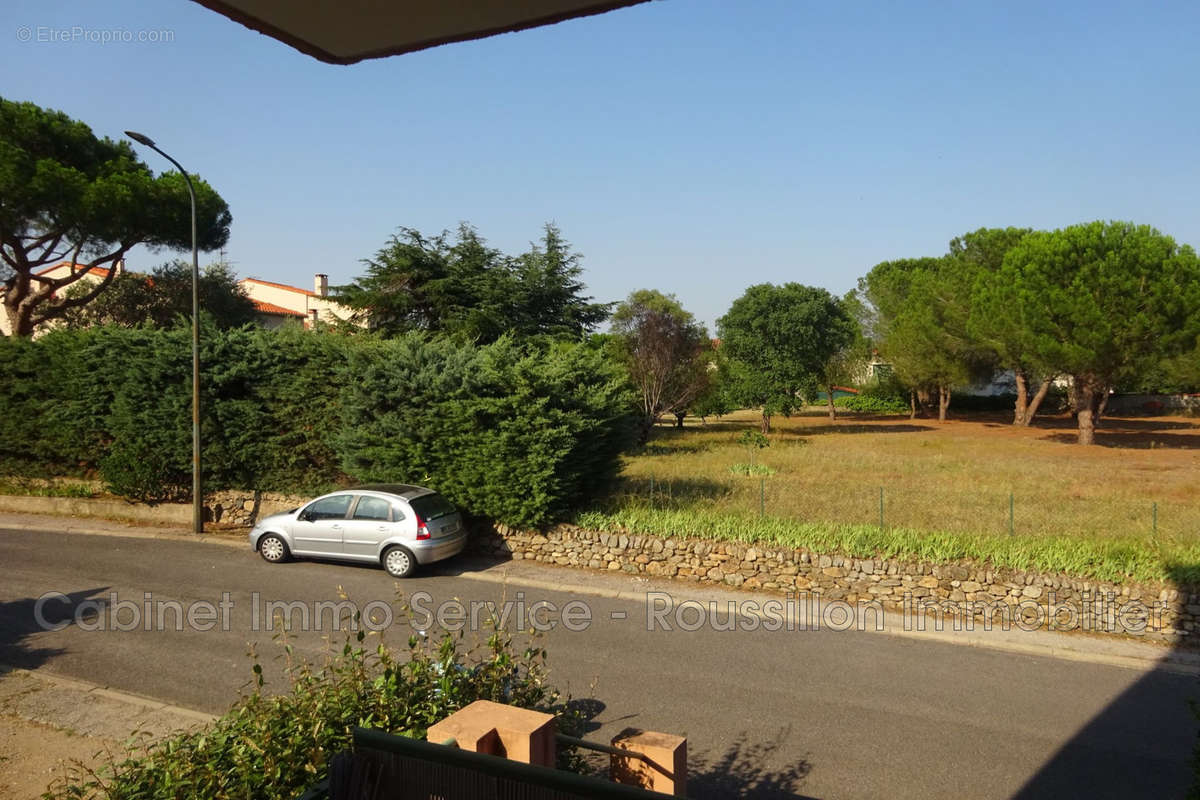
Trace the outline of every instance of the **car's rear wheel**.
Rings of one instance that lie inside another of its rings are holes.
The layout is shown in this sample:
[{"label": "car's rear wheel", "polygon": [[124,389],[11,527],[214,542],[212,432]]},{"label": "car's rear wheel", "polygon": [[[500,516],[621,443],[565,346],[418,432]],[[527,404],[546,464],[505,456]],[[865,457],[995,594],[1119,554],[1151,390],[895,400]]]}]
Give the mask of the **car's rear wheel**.
[{"label": "car's rear wheel", "polygon": [[269,563],[278,563],[286,561],[289,557],[289,550],[282,538],[274,534],[269,534],[261,538],[259,545],[259,551],[262,558]]},{"label": "car's rear wheel", "polygon": [[417,565],[416,559],[406,548],[399,546],[394,546],[387,549],[382,556],[382,563],[386,571],[395,578],[406,578],[413,574]]}]

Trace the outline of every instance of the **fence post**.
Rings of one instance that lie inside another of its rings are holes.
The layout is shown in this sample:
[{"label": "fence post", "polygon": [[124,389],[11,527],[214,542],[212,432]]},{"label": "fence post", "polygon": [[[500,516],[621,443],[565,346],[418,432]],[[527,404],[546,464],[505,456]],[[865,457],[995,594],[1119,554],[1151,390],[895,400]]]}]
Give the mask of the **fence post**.
[{"label": "fence post", "polygon": [[884,487],[880,486],[879,489],[879,526],[881,530],[885,528],[884,515]]},{"label": "fence post", "polygon": [[1009,531],[1010,537],[1015,535],[1014,530],[1014,493],[1010,492],[1009,517]]},{"label": "fence post", "polygon": [[1152,503],[1152,526],[1153,536],[1157,539],[1157,503],[1156,501]]}]

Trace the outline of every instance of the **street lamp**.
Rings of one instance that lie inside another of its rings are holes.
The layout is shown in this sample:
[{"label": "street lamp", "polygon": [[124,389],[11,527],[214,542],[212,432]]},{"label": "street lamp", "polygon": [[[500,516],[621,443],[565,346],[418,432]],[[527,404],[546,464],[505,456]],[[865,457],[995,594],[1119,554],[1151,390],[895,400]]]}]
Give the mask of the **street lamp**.
[{"label": "street lamp", "polygon": [[198,534],[203,532],[203,505],[200,459],[200,391],[199,322],[199,279],[197,237],[196,202],[194,188],[188,173],[181,164],[158,147],[153,140],[143,134],[128,130],[124,133],[135,141],[151,148],[168,160],[180,171],[186,182],[191,201],[192,277],[192,383],[193,504],[193,531]]}]

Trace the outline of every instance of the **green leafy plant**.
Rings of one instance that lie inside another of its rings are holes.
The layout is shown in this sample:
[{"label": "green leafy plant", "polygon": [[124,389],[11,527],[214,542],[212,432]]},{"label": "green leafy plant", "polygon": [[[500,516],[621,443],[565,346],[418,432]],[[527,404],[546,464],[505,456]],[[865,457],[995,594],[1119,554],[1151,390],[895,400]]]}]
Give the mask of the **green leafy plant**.
[{"label": "green leafy plant", "polygon": [[[461,633],[430,637],[415,632],[399,652],[380,640],[372,646],[363,630],[347,634],[342,647],[329,653],[321,665],[302,660],[285,636],[280,636],[287,691],[268,694],[263,666],[252,653],[252,688],[230,711],[208,726],[155,741],[148,734],[131,737],[121,752],[96,769],[77,764],[73,773],[57,780],[44,796],[48,800],[173,800],[183,797],[211,800],[264,800],[295,796],[324,775],[330,758],[350,745],[353,728],[358,725],[423,739],[428,727],[472,702],[484,699],[557,714],[559,731],[572,735],[582,734],[580,718],[546,682],[546,652],[532,639],[522,642],[497,626],[481,641],[471,642]],[[578,768],[582,765],[572,750],[560,751],[560,766]]]},{"label": "green leafy plant", "polygon": [[752,464],[738,463],[730,466],[730,472],[736,475],[751,476],[767,476],[775,474],[776,470],[764,464]]},{"label": "green leafy plant", "polygon": [[876,414],[892,414],[907,413],[909,409],[908,401],[894,397],[883,397],[864,394],[842,397],[835,399],[836,406],[852,412]]}]

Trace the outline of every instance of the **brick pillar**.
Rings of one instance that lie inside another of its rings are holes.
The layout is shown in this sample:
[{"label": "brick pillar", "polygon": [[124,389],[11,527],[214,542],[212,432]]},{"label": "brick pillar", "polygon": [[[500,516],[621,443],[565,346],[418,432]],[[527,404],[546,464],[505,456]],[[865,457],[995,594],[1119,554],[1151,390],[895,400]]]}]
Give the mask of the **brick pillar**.
[{"label": "brick pillar", "polygon": [[687,768],[687,738],[664,733],[628,729],[612,739],[612,746],[641,754],[649,760],[614,755],[610,756],[610,777],[614,782],[631,785],[681,797],[686,796]]},{"label": "brick pillar", "polygon": [[555,723],[553,715],[482,700],[468,705],[428,729],[426,739],[437,744],[453,737],[461,749],[487,753],[526,763],[554,768],[556,759],[555,736]]}]

